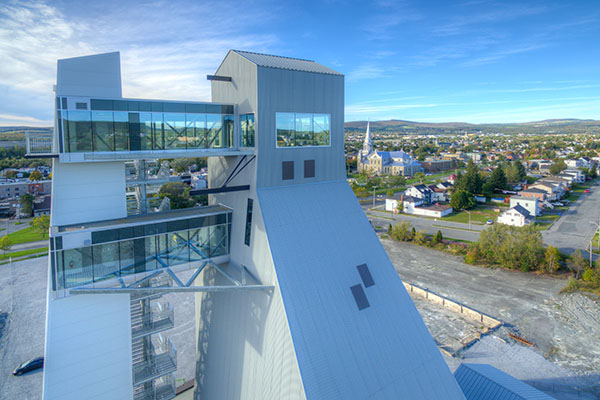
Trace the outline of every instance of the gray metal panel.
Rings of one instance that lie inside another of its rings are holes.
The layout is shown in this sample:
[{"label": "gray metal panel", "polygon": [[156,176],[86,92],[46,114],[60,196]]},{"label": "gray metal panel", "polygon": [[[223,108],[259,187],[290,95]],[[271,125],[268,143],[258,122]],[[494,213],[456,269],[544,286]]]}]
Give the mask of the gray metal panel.
[{"label": "gray metal panel", "polygon": [[[379,241],[346,181],[342,181],[258,189],[259,203],[298,362],[307,399],[359,399],[374,398],[441,399],[463,399],[464,397]],[[363,263],[369,264],[376,285],[364,290],[371,307],[359,311],[349,288],[362,282],[355,266]]]},{"label": "gray metal panel", "polygon": [[468,364],[462,363],[455,373],[455,377],[465,395],[467,400],[510,400],[514,399],[527,400],[550,400],[554,398],[499,370],[488,364]]},{"label": "gray metal panel", "polygon": [[58,60],[57,73],[57,83],[56,96],[74,96],[97,97],[118,98],[122,97],[120,62],[120,53],[117,52],[101,54]]},{"label": "gray metal panel", "polygon": [[[295,174],[295,179],[283,181],[279,174],[273,174],[272,170],[283,161],[294,161],[297,166],[302,166],[304,161],[310,159],[315,160],[315,178],[310,178],[311,182],[346,179],[344,156],[344,76],[329,75],[269,68],[258,67],[258,90],[257,137],[258,166],[257,171],[257,187],[290,185],[306,183],[302,173]],[[331,137],[330,146],[276,148],[276,112],[311,113],[323,113],[331,115]]]},{"label": "gray metal panel", "polygon": [[234,52],[244,57],[258,66],[265,67],[291,70],[335,75],[342,75],[342,74],[333,70],[314,61],[295,58],[286,57],[271,55],[257,53],[237,50],[231,50]]}]

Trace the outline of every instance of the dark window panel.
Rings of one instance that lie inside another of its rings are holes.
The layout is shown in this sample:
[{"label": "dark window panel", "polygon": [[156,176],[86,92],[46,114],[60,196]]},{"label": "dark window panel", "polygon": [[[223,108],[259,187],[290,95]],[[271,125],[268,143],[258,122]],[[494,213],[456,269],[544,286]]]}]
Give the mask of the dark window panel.
[{"label": "dark window panel", "polygon": [[252,220],[253,206],[253,201],[252,199],[248,199],[247,204],[247,212],[245,230],[244,243],[248,246],[250,245],[251,233]]},{"label": "dark window panel", "polygon": [[375,285],[375,284],[369,269],[367,265],[366,264],[362,264],[358,266],[357,267],[358,271],[365,287],[367,288],[372,286]]},{"label": "dark window panel", "polygon": [[83,102],[76,102],[76,109],[79,110],[87,110],[87,103]]},{"label": "dark window panel", "polygon": [[141,237],[145,236],[145,230],[143,225],[138,225],[140,226],[134,226],[133,229],[134,231],[133,236],[136,237]]},{"label": "dark window panel", "polygon": [[68,108],[67,102],[67,98],[63,97],[62,100],[62,108],[63,110],[67,110]]},{"label": "dark window panel", "polygon": [[137,151],[141,150],[140,124],[140,120],[139,113],[130,112],[128,115],[129,121],[129,149],[133,151]]},{"label": "dark window panel", "polygon": [[91,106],[91,110],[102,111],[113,111],[113,101],[111,100],[97,99],[92,99],[90,100]]},{"label": "dark window panel", "polygon": [[104,231],[98,231],[92,232],[91,237],[92,235],[92,244],[97,244],[102,243],[119,240],[119,236],[117,230],[106,230]]},{"label": "dark window panel", "polygon": [[294,179],[294,162],[292,161],[283,161],[282,164],[282,179],[285,180],[290,180]]},{"label": "dark window panel", "polygon": [[114,100],[113,103],[114,111],[128,111],[128,102],[123,100]]},{"label": "dark window panel", "polygon": [[151,104],[152,108],[151,112],[163,112],[163,103],[161,102],[152,102]]},{"label": "dark window panel", "polygon": [[199,217],[201,218],[197,218],[191,219],[189,221],[189,228],[191,229],[200,227],[204,226],[204,222],[205,218],[203,217]]},{"label": "dark window panel", "polygon": [[206,106],[203,104],[185,104],[185,112],[188,113],[205,113],[206,111]]},{"label": "dark window panel", "polygon": [[59,110],[61,109],[60,98],[58,97],[56,97],[56,109]]},{"label": "dark window panel", "polygon": [[222,105],[221,109],[221,113],[224,114],[233,114],[233,105]]},{"label": "dark window panel", "polygon": [[207,104],[206,107],[206,113],[215,114],[221,114],[222,112],[222,107],[221,105],[213,104]]},{"label": "dark window panel", "polygon": [[164,102],[163,105],[164,112],[181,113],[185,112],[185,104],[183,103],[176,103]]},{"label": "dark window panel", "polygon": [[148,112],[152,111],[152,103],[150,102],[139,102],[139,111],[144,112]]},{"label": "dark window panel", "polygon": [[128,109],[128,111],[140,111],[139,104],[141,102],[135,101],[127,101]]},{"label": "dark window panel", "polygon": [[315,176],[315,160],[305,160],[304,163],[304,178],[314,178]]},{"label": "dark window panel", "polygon": [[131,227],[127,227],[125,228],[121,228],[118,230],[119,234],[119,240],[124,240],[129,239],[133,237],[133,228]]},{"label": "dark window panel", "polygon": [[359,284],[351,287],[350,288],[356,303],[359,310],[362,310],[369,307],[370,305],[367,298],[365,293],[362,287],[363,286]]},{"label": "dark window panel", "polygon": [[180,231],[187,230],[188,228],[188,221],[184,219],[183,220],[179,220],[171,221],[167,222],[167,231],[170,232]]},{"label": "dark window panel", "polygon": [[62,250],[62,237],[56,237],[55,242],[56,240],[56,250]]}]

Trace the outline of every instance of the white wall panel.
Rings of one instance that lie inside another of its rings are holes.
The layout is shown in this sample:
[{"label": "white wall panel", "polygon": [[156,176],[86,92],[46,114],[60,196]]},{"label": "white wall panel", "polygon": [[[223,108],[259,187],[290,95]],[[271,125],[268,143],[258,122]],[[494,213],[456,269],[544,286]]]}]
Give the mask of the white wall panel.
[{"label": "white wall panel", "polygon": [[62,164],[58,162],[53,162],[53,173],[52,190],[53,196],[51,217],[53,226],[79,223],[125,217],[127,216],[125,188],[125,170],[123,162],[86,163],[74,164]]},{"label": "white wall panel", "polygon": [[131,399],[133,395],[132,383],[130,305],[129,294],[116,294],[114,295],[77,295],[55,300],[48,296],[44,375],[44,400],[112,399]]}]

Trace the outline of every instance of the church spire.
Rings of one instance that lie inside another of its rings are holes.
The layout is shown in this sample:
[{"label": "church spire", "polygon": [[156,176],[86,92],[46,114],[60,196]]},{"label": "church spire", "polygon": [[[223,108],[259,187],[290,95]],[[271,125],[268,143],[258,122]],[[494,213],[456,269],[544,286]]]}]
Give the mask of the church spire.
[{"label": "church spire", "polygon": [[370,120],[369,122],[368,120],[367,125],[366,133],[363,146],[363,155],[367,155],[371,153],[372,144],[370,132]]}]

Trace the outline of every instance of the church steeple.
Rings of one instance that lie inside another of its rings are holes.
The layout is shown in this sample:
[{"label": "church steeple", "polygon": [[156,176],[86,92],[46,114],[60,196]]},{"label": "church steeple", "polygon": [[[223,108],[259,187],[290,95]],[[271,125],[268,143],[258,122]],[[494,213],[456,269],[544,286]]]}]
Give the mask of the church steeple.
[{"label": "church steeple", "polygon": [[365,156],[371,153],[372,144],[370,132],[370,120],[369,122],[368,120],[367,125],[366,133],[363,146],[363,153]]}]

